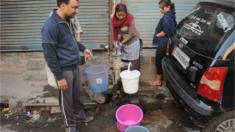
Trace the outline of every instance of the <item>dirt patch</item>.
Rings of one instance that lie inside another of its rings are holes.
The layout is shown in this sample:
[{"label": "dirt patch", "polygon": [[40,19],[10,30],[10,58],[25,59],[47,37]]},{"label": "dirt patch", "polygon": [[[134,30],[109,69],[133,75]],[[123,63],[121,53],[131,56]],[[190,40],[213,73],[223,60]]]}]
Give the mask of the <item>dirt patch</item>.
[{"label": "dirt patch", "polygon": [[28,114],[28,113],[18,111],[17,113],[2,113],[0,114],[1,120],[1,130],[6,131],[11,131],[24,132],[28,131],[39,132],[50,132],[54,131],[59,132],[64,132],[64,128],[62,120],[60,114],[56,115],[45,116],[41,116],[37,119],[34,120],[33,116]]}]

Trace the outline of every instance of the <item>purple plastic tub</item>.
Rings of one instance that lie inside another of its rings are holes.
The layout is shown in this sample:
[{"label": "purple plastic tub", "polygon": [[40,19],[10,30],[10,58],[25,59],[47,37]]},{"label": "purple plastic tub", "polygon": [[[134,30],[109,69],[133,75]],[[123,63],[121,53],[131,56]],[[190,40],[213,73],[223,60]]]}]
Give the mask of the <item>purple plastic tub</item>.
[{"label": "purple plastic tub", "polygon": [[131,104],[127,104],[120,106],[116,111],[115,117],[116,115],[117,125],[118,129],[122,132],[124,132],[127,127],[136,125],[140,125],[141,122],[143,118],[143,112],[137,105]]}]

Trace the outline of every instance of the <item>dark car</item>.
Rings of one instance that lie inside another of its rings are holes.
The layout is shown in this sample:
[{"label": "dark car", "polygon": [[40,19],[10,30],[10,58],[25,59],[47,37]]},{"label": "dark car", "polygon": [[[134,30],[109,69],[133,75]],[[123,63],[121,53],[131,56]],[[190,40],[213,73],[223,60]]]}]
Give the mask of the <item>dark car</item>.
[{"label": "dark car", "polygon": [[196,125],[204,127],[204,130],[210,132],[214,131],[218,132],[227,131],[235,132],[235,99],[234,86],[235,42],[235,0],[212,0],[210,1],[204,1],[199,3],[185,18],[181,20],[177,26],[176,32],[172,39],[172,42],[169,47],[169,55],[162,60],[162,65],[167,86],[177,102],[181,104],[189,116]]}]

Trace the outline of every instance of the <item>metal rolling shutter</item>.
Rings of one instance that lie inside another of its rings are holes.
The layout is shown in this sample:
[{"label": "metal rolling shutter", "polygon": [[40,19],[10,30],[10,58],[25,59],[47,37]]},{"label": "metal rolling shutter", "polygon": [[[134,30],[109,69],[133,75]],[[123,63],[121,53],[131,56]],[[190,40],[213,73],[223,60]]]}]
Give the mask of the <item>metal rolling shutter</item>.
[{"label": "metal rolling shutter", "polygon": [[[41,27],[51,11],[56,7],[56,0],[1,0],[0,4],[0,8],[1,12],[0,13],[1,19],[0,24],[1,28],[0,29],[1,32],[0,37],[0,51],[29,51],[42,50],[41,43]],[[81,25],[84,32],[82,36],[82,41],[86,45],[91,48],[99,48],[99,44],[108,44],[109,36],[108,20],[109,16],[108,12],[109,8],[109,1],[105,0],[80,0],[80,12],[79,16]]]},{"label": "metal rolling shutter", "polygon": [[43,23],[46,19],[51,10],[56,6],[56,4],[54,0],[42,0],[44,1],[38,0],[3,0],[0,2],[1,14],[1,23],[0,21],[1,29],[1,33],[0,37],[1,43],[1,51],[24,51],[37,50],[41,50],[41,37],[40,33],[41,29]]},{"label": "metal rolling shutter", "polygon": [[83,33],[81,36],[81,41],[88,47],[94,49],[99,49],[101,48],[100,45],[107,45],[109,42],[109,0],[80,0],[80,11],[78,14],[79,19],[83,32]]},{"label": "metal rolling shutter", "polygon": [[[155,28],[157,26],[158,22],[162,15],[159,10],[158,0],[122,0],[122,1],[127,3],[128,8],[129,12],[130,12],[134,15],[136,23],[137,28],[139,31],[144,42],[144,47],[152,47],[152,39]],[[176,12],[177,21],[178,21],[184,17],[196,4],[196,3],[201,0],[175,0]]]}]

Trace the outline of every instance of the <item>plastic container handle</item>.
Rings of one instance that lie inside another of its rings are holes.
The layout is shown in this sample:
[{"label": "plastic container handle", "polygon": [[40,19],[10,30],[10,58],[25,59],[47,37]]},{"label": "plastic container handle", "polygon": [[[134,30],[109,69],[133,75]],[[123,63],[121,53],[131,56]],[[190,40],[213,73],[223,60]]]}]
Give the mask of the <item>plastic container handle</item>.
[{"label": "plastic container handle", "polygon": [[130,67],[132,63],[130,62],[129,61],[128,68],[128,73],[130,71]]}]

